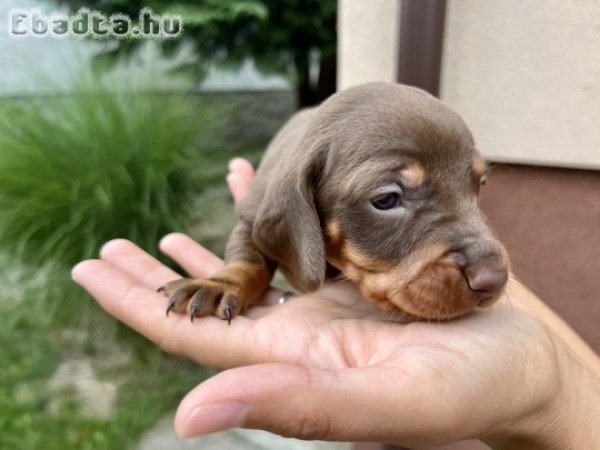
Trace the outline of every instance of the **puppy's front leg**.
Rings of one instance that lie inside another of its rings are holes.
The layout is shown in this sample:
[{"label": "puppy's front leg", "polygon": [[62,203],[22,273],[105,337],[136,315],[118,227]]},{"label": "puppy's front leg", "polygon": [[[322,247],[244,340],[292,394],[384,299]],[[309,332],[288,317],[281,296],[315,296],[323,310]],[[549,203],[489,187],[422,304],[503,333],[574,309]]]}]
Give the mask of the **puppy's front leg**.
[{"label": "puppy's front leg", "polygon": [[239,221],[230,236],[226,249],[226,266],[209,278],[203,279],[183,279],[175,280],[164,285],[158,289],[170,298],[167,309],[167,314],[171,311],[182,313],[186,312],[190,314],[192,322],[195,317],[206,316],[211,314],[228,321],[258,301],[267,289],[273,276],[275,264],[262,255],[254,246],[251,239],[251,228],[249,224],[243,221]]}]

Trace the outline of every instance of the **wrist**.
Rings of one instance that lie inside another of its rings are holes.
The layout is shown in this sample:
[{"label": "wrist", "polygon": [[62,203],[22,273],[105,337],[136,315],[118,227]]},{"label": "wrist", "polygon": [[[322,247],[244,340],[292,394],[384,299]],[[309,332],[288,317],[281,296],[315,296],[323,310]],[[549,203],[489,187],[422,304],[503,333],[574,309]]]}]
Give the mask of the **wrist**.
[{"label": "wrist", "polygon": [[509,449],[548,450],[572,450],[600,448],[600,375],[577,356],[561,337],[551,331],[550,335],[554,345],[555,353],[554,380],[546,390],[543,401],[539,401],[524,409],[522,414],[501,427],[500,431],[484,441],[493,448],[499,450]]},{"label": "wrist", "polygon": [[[558,354],[562,352],[561,363],[561,394],[562,400],[559,405],[557,420],[563,424],[562,444],[560,448],[569,449],[595,449],[600,448],[600,376],[588,362],[583,360],[563,340]],[[556,436],[557,440],[562,436]]]}]

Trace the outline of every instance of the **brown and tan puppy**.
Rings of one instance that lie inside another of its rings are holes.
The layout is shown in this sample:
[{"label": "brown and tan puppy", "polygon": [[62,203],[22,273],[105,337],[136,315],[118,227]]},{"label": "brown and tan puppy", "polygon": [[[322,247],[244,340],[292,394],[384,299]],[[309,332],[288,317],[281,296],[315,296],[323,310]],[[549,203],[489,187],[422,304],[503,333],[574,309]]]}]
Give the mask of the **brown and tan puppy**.
[{"label": "brown and tan puppy", "polygon": [[369,83],[337,93],[317,108],[302,111],[293,116],[270,143],[248,195],[237,207],[239,222],[231,234],[226,251],[226,266],[209,279],[185,279],[173,281],[161,288],[170,299],[167,311],[188,312],[193,317],[213,314],[227,321],[258,301],[268,287],[276,268],[280,269],[293,286],[304,292],[319,289],[333,268],[355,283],[366,298],[385,310],[394,311],[409,319],[443,320],[462,316],[479,307],[489,305],[501,295],[508,277],[508,259],[505,251],[490,229],[479,207],[478,191],[485,178],[485,164],[477,152],[471,134],[460,117],[437,99],[418,89],[391,83]]}]

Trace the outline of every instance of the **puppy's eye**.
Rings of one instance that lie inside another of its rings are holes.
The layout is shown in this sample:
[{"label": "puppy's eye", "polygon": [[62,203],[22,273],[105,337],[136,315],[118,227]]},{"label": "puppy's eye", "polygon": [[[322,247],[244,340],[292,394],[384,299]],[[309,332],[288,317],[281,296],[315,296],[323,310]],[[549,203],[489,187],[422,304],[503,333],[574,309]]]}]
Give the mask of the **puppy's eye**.
[{"label": "puppy's eye", "polygon": [[400,194],[393,192],[395,193],[390,193],[382,195],[371,200],[371,204],[378,210],[388,210],[400,206]]}]

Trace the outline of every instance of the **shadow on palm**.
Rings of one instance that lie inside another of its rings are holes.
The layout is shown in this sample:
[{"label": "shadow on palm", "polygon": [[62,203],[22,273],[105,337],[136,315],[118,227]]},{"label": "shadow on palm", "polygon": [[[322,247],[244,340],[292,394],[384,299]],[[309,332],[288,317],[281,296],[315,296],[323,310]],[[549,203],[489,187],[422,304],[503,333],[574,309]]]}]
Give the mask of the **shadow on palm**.
[{"label": "shadow on palm", "polygon": [[[417,322],[403,323],[392,313],[382,311],[366,301],[352,283],[329,283],[315,293],[302,295],[288,300],[284,305],[260,306],[251,309],[246,315],[253,322],[252,327],[259,345],[269,346],[270,361],[285,362],[332,370],[377,367],[430,370],[439,364],[440,370],[455,371],[471,368],[481,370],[493,354],[493,366],[497,371],[497,358],[506,358],[505,364],[517,363],[524,353],[531,353],[534,349],[524,347],[523,342],[528,342],[527,335],[545,333],[538,321],[511,304],[507,296],[491,308],[477,312],[467,317],[447,322]],[[536,351],[546,351],[550,348],[541,348]]]}]

